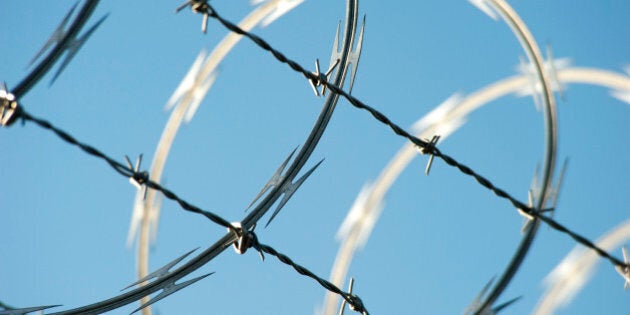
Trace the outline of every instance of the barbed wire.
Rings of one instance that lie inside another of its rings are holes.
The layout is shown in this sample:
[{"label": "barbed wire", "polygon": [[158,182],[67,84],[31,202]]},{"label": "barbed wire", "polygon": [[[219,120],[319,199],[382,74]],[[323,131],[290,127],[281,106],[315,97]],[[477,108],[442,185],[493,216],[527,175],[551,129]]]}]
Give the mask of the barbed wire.
[{"label": "barbed wire", "polygon": [[88,154],[101,159],[108,163],[111,167],[124,177],[132,178],[142,185],[145,185],[149,188],[157,190],[163,193],[166,198],[176,201],[184,210],[202,215],[215,223],[236,232],[236,229],[230,222],[215,214],[209,211],[204,210],[186,201],[170,190],[149,179],[147,173],[136,171],[106,155],[99,150],[92,146],[81,142],[67,132],[55,126],[51,123],[43,119],[35,117],[29,113],[21,106],[17,113],[21,119],[32,122],[45,129],[52,131],[63,140],[68,143],[78,147]]},{"label": "barbed wire", "polygon": [[569,236],[579,243],[594,251],[601,257],[606,259],[617,267],[630,267],[630,264],[624,262],[608,253],[586,238],[570,230],[551,218],[542,216],[538,210],[525,204],[495,185],[489,180],[440,150],[428,141],[417,138],[390,120],[387,116],[356,98],[337,86],[331,83],[325,78],[321,78],[314,73],[307,70],[294,60],[290,59],[259,36],[242,29],[235,24],[219,15],[217,11],[208,3],[206,12],[208,16],[218,21],[229,30],[246,37],[252,41],[262,49],[268,51],[280,62],[286,64],[295,71],[300,73],[307,79],[313,81],[319,80],[320,84],[326,87],[332,92],[342,96],[357,108],[368,111],[376,119],[389,127],[395,134],[405,138],[421,149],[421,153],[432,156],[437,156],[449,165],[456,168],[461,172],[474,178],[478,183],[492,192],[499,197],[508,200],[513,206],[529,215],[540,219],[554,229]]},{"label": "barbed wire", "polygon": [[243,239],[247,241],[238,240],[238,246],[235,245],[239,254],[245,253],[246,249],[251,247],[257,250],[260,254],[263,261],[264,259],[263,252],[276,257],[283,263],[292,267],[297,272],[302,275],[312,278],[316,281],[323,287],[329,291],[339,295],[349,304],[351,309],[362,314],[367,315],[369,314],[362,301],[358,296],[350,292],[345,292],[329,281],[318,276],[314,273],[306,268],[296,263],[289,257],[284,254],[280,253],[272,247],[268,245],[260,243],[256,234],[252,231],[243,232],[245,237]]},{"label": "barbed wire", "polygon": [[[447,164],[472,177],[480,184],[499,197],[510,201],[513,206],[531,216],[539,219],[547,224],[552,228],[571,237],[577,242],[589,248],[618,267],[630,268],[629,264],[623,262],[597,246],[593,242],[550,218],[542,215],[540,211],[525,204],[495,185],[489,180],[438,149],[433,142],[425,141],[414,136],[393,122],[385,115],[354,97],[347,92],[323,78],[307,70],[300,65],[269,45],[266,41],[254,34],[244,31],[236,25],[220,16],[212,6],[208,5],[207,15],[214,18],[231,31],[247,37],[263,49],[269,52],[279,61],[288,65],[294,70],[303,74],[307,80],[316,80],[334,93],[341,95],[354,106],[367,111],[376,119],[391,128],[394,133],[407,139],[419,148],[423,154],[440,157]],[[44,129],[51,131],[67,143],[78,147],[88,154],[101,159],[107,163],[117,172],[123,176],[134,180],[141,185],[160,191],[168,198],[177,202],[184,210],[203,215],[208,219],[228,229],[238,235],[238,228],[218,215],[195,206],[159,184],[150,180],[146,172],[141,172],[118,162],[92,146],[78,141],[74,136],[43,119],[34,116],[27,112],[21,105],[16,113],[16,118],[32,122]],[[304,267],[296,263],[289,257],[277,251],[269,245],[259,243],[254,235],[255,243],[250,245],[261,251],[274,256],[284,263],[290,266],[300,274],[311,278],[315,280],[326,289],[341,296],[350,304],[355,311],[368,314],[360,298],[356,295],[343,291],[330,282],[318,276]],[[8,307],[0,302],[0,307]]]},{"label": "barbed wire", "polygon": [[[48,121],[34,116],[26,111],[21,105],[16,118],[25,121],[30,121],[41,127],[54,133],[64,141],[79,148],[88,154],[101,159],[108,163],[112,168],[124,177],[132,178],[141,184],[161,192],[168,198],[177,202],[185,210],[202,215],[214,222],[228,229],[238,235],[243,234],[242,229],[238,227],[219,216],[211,212],[203,210],[184,200],[173,192],[166,188],[148,179],[148,175],[128,167],[108,156],[93,146],[81,142],[67,132],[55,126]],[[300,274],[311,278],[315,280],[324,288],[340,296],[350,304],[352,309],[363,314],[369,314],[365,308],[363,302],[357,295],[343,291],[330,282],[318,276],[306,268],[296,263],[289,257],[277,251],[271,246],[259,243],[254,233],[250,231],[248,234],[252,235],[254,242],[248,245],[260,251],[264,252],[276,257],[282,262],[292,267]]]},{"label": "barbed wire", "polygon": [[312,272],[304,267],[296,263],[286,255],[278,252],[273,248],[267,245],[259,243],[259,247],[262,251],[278,258],[282,262],[292,267],[300,274],[311,278],[315,280],[323,287],[329,291],[339,295],[351,305],[351,309],[357,312],[365,314],[369,314],[362,301],[357,295],[343,291],[332,283],[316,275]]}]

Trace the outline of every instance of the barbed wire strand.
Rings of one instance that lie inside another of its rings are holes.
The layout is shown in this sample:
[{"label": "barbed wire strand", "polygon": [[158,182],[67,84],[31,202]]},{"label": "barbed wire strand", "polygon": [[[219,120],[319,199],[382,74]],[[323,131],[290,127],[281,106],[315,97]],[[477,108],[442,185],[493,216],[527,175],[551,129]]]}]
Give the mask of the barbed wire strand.
[{"label": "barbed wire strand", "polygon": [[448,155],[443,153],[437,148],[429,143],[414,136],[393,122],[386,116],[377,110],[364,103],[337,86],[331,83],[325,78],[321,78],[312,72],[307,70],[298,63],[288,58],[281,52],[275,49],[262,38],[252,33],[245,31],[230,21],[223,18],[212,6],[208,4],[207,14],[218,21],[229,30],[250,39],[262,49],[268,51],[280,62],[288,65],[291,69],[304,75],[307,80],[318,80],[332,92],[341,95],[354,106],[367,111],[376,119],[380,122],[386,125],[396,134],[405,138],[420,148],[425,154],[437,156],[449,165],[456,168],[461,172],[472,177],[480,184],[501,198],[506,199],[515,207],[522,210],[528,214],[540,219],[554,229],[569,236],[579,243],[593,250],[602,257],[608,260],[613,264],[620,267],[630,267],[630,264],[627,264],[598,247],[593,242],[582,236],[572,231],[550,218],[544,217],[533,208],[528,206],[515,198],[502,189],[494,185],[490,180],[475,172],[469,167],[460,163],[456,160]]},{"label": "barbed wire strand", "polygon": [[[351,305],[351,309],[355,311],[366,315],[369,314],[362,301],[357,295],[343,291],[332,283],[318,276],[304,267],[296,263],[290,258],[284,254],[280,253],[270,246],[259,242],[256,236],[254,236],[255,241],[251,246],[258,250],[277,257],[282,262],[290,266],[300,274],[311,278],[318,282],[323,287],[329,291],[339,295],[348,303]],[[248,233],[253,234],[253,231]]]},{"label": "barbed wire strand", "polygon": [[104,160],[115,170],[124,177],[133,178],[149,188],[157,190],[163,193],[166,198],[176,201],[184,210],[202,215],[215,223],[236,232],[236,228],[231,223],[219,216],[211,212],[203,210],[196,206],[184,200],[180,197],[170,190],[149,179],[140,172],[136,172],[106,155],[91,145],[85,144],[79,141],[67,132],[55,126],[51,123],[43,119],[36,117],[25,111],[23,106],[19,112],[20,117],[27,121],[31,121],[43,128],[52,131],[63,140],[68,143],[78,147],[88,154]]},{"label": "barbed wire strand", "polygon": [[[81,142],[67,132],[55,126],[51,123],[43,119],[36,117],[25,111],[23,106],[18,114],[26,121],[30,121],[43,128],[53,132],[63,140],[68,143],[78,147],[88,154],[104,160],[114,169],[120,174],[125,177],[130,177],[143,181],[142,183],[150,188],[160,191],[168,198],[173,200],[179,203],[181,207],[188,211],[201,214],[216,223],[230,229],[238,235],[239,229],[235,227],[230,223],[217,215],[199,208],[182,199],[174,193],[156,183],[149,180],[144,181],[145,177],[140,172],[136,172],[130,169],[126,166],[116,161],[92,146]],[[304,267],[296,263],[289,257],[277,251],[271,246],[259,243],[255,237],[256,241],[252,246],[257,249],[276,257],[282,262],[294,268],[298,273],[311,278],[315,280],[326,289],[341,296],[351,305],[355,311],[365,314],[369,314],[365,308],[361,299],[356,295],[343,291],[330,282],[318,276]]]}]

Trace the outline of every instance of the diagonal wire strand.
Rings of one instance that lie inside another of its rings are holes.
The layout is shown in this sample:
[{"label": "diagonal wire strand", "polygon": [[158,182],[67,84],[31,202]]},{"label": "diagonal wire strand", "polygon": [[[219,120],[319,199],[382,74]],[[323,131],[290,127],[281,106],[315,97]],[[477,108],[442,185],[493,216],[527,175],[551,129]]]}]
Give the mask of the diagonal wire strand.
[{"label": "diagonal wire strand", "polygon": [[393,122],[385,115],[354,97],[347,92],[335,85],[331,83],[325,78],[320,78],[312,72],[307,70],[296,62],[288,58],[281,52],[275,49],[262,38],[252,33],[245,31],[230,21],[222,17],[218,13],[209,3],[207,9],[207,14],[218,21],[229,30],[233,32],[246,37],[251,40],[262,49],[267,51],[273,55],[279,62],[287,64],[293,70],[300,73],[308,80],[318,80],[332,92],[340,95],[347,99],[353,106],[367,111],[376,119],[380,122],[386,125],[396,134],[405,138],[423,150],[424,154],[433,155],[440,158],[449,165],[456,168],[461,172],[474,178],[478,183],[494,193],[498,197],[508,200],[515,207],[522,210],[528,214],[540,219],[554,229],[568,235],[577,242],[593,250],[602,257],[608,260],[614,265],[621,267],[630,267],[630,264],[627,264],[598,247],[593,242],[582,236],[572,231],[550,218],[542,216],[537,210],[525,204],[512,196],[502,189],[496,186],[489,180],[483,176],[475,172],[469,167],[459,162],[430,144],[429,142],[422,140],[414,136]]},{"label": "diagonal wire strand", "polygon": [[[67,132],[55,126],[51,123],[43,119],[33,116],[21,108],[20,112],[20,117],[26,121],[30,121],[43,128],[52,131],[63,140],[68,143],[78,147],[85,152],[90,155],[103,159],[122,176],[142,179],[142,174],[133,170],[111,158],[92,146],[81,142]],[[294,268],[300,274],[311,278],[315,280],[326,289],[339,295],[351,305],[353,310],[365,314],[369,314],[362,301],[357,295],[343,291],[330,282],[318,276],[306,268],[296,263],[289,257],[277,251],[272,247],[268,245],[262,244],[256,241],[253,247],[266,253],[275,256],[282,262]],[[201,209],[180,198],[176,194],[154,182],[148,180],[142,183],[151,188],[161,191],[166,197],[179,203],[185,210],[203,215],[214,222],[238,233],[236,227],[224,219],[210,212]]]},{"label": "diagonal wire strand", "polygon": [[318,276],[306,268],[296,263],[290,258],[284,254],[280,253],[270,246],[260,243],[257,241],[251,246],[258,250],[262,251],[277,258],[282,262],[292,267],[300,274],[311,278],[318,282],[323,287],[329,291],[339,295],[348,303],[351,305],[351,309],[355,310],[355,311],[366,315],[369,314],[362,301],[357,295],[343,291],[332,283]]},{"label": "diagonal wire strand", "polygon": [[137,172],[111,158],[94,147],[90,145],[81,142],[67,132],[55,126],[51,123],[43,119],[34,116],[25,111],[22,107],[19,113],[24,120],[31,121],[43,128],[52,131],[63,140],[68,143],[78,147],[88,154],[102,159],[110,165],[115,170],[124,177],[130,177],[140,181],[148,187],[162,192],[166,198],[176,201],[184,210],[202,215],[215,223],[231,230],[235,232],[235,228],[231,223],[219,216],[213,213],[202,209],[186,201],[170,190],[150,180],[145,180],[141,172]]}]

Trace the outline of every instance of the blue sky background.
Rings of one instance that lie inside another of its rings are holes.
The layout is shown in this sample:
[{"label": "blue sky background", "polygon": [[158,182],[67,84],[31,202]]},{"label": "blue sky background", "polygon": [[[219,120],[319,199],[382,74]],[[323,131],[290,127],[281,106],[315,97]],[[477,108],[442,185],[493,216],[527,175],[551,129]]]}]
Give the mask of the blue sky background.
[{"label": "blue sky background", "polygon": [[[0,240],[0,301],[17,306],[60,304],[66,309],[110,298],[135,279],[135,250],[125,247],[135,188],[103,162],[89,156],[32,123],[0,129],[0,221],[3,225]],[[356,278],[355,290],[372,314],[460,314],[491,277],[502,272],[520,239],[521,218],[509,202],[497,198],[468,177],[437,160],[429,177],[424,176],[425,157],[417,158],[387,194],[386,207],[367,244],[356,256],[349,273]],[[211,19],[206,36],[199,31],[201,18],[187,10],[173,14],[180,1],[102,2],[89,22],[111,13],[51,88],[49,74],[20,101],[31,114],[42,117],[115,158],[144,153],[147,169],[168,116],[162,108],[202,48],[210,51],[228,31]],[[247,205],[289,153],[306,139],[324,101],[315,97],[305,79],[244,39],[221,64],[221,73],[191,123],[180,130],[165,168],[166,186],[193,203],[233,221],[241,220]],[[364,46],[353,94],[406,128],[455,92],[469,93],[514,74],[523,51],[506,24],[491,19],[466,1],[360,2],[360,12],[367,14]],[[267,229],[258,228],[258,238],[326,279],[338,248],[334,235],[365,181],[373,180],[405,141],[367,114],[341,100],[328,128],[306,168],[326,158]],[[593,240],[628,217],[630,106],[610,96],[607,88],[571,84],[559,104],[559,160],[571,158],[555,219]],[[255,252],[240,256],[229,250],[193,274],[217,273],[156,304],[160,314],[310,314],[322,304],[325,290],[270,256],[263,264]],[[508,95],[469,115],[469,122],[440,146],[442,151],[465,163],[523,201],[543,149],[542,114],[536,111],[531,98]],[[511,1],[541,46],[551,44],[556,58],[571,57],[574,65],[623,72],[622,67],[630,62],[630,3],[625,1]],[[0,5],[1,79],[13,88],[28,72],[28,64],[75,1],[25,4],[7,0]],[[307,1],[269,27],[255,31],[288,56],[312,70],[315,57],[327,65],[338,21],[345,16],[345,1]],[[569,237],[543,226],[527,259],[501,301],[524,296],[502,314],[529,314],[543,291],[542,280],[575,245]],[[150,255],[153,270],[195,247],[206,248],[225,233],[225,229],[164,200],[157,243]],[[588,285],[561,314],[627,314],[630,304],[623,282],[610,264],[604,262]],[[237,23],[253,8],[245,1],[216,1],[212,4],[226,18]],[[136,303],[111,313],[126,314],[137,307]]]}]

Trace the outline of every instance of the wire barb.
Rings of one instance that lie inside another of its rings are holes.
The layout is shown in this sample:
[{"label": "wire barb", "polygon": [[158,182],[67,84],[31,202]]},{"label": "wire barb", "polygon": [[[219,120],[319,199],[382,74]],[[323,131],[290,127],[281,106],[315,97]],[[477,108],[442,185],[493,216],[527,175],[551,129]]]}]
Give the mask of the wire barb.
[{"label": "wire barb", "polygon": [[178,7],[176,8],[175,13],[179,12],[186,7],[190,6],[192,12],[196,13],[203,14],[203,19],[201,29],[204,34],[206,34],[208,21],[209,13],[208,14],[209,6],[206,0],[188,0]]},{"label": "wire barb", "polygon": [[430,172],[434,157],[433,151],[435,150],[436,145],[440,138],[440,135],[434,135],[431,140],[425,139],[428,143],[427,145],[423,147],[419,147],[419,151],[423,154],[429,154],[429,158],[425,170],[425,175],[428,176]]},{"label": "wire barb", "polygon": [[0,87],[0,123],[3,127],[7,127],[13,124],[18,117],[20,117],[20,113],[21,109],[14,95],[7,89],[6,85],[7,84],[3,82]]},{"label": "wire barb", "polygon": [[626,290],[630,289],[630,256],[626,247],[627,246],[623,246],[622,249],[622,253],[624,260],[624,265],[622,266],[616,266],[616,269],[619,274],[623,277],[625,282],[624,285],[624,289]]},{"label": "wire barb", "polygon": [[148,190],[145,183],[149,181],[149,173],[146,171],[139,171],[141,165],[143,154],[139,154],[134,167],[126,154],[125,157],[126,162],[129,169],[133,170],[133,174],[129,178],[130,183],[135,186],[139,190],[144,190],[144,200],[146,200]]},{"label": "wire barb", "polygon": [[228,228],[228,232],[232,232],[236,234],[237,240],[232,244],[234,249],[237,253],[241,255],[245,253],[248,249],[252,247],[257,250],[263,262],[265,258],[263,252],[258,241],[258,239],[254,231],[256,224],[253,225],[251,229],[247,230],[243,229],[241,222],[233,222],[231,225],[235,227],[235,231]]},{"label": "wire barb", "polygon": [[319,63],[319,59],[316,59],[315,65],[316,67],[316,71],[311,73],[318,79],[314,79],[312,78],[308,80],[316,96],[319,97],[326,94],[327,89],[325,85],[324,86],[321,93],[319,92],[318,87],[322,85],[322,82],[327,81],[334,70],[338,65],[341,59],[337,59],[329,68],[325,73],[321,73]]}]

